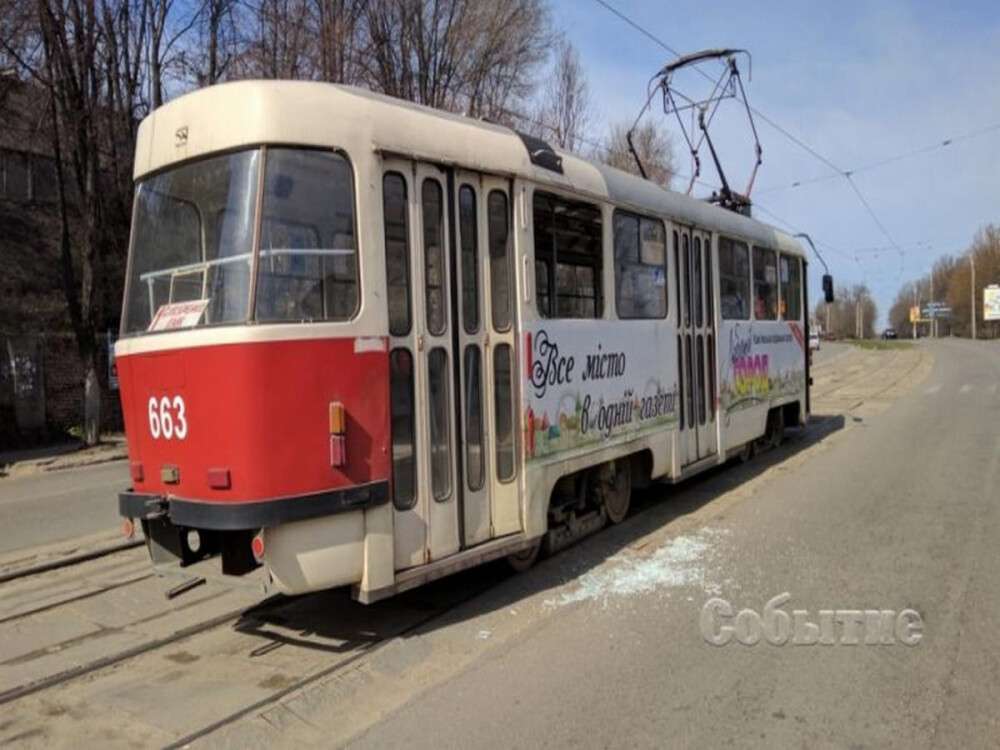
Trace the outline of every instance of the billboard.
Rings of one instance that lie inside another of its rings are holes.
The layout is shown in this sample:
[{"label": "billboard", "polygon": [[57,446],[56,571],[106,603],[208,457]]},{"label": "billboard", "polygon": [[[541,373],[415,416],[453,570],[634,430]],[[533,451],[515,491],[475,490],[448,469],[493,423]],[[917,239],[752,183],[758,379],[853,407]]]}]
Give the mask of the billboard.
[{"label": "billboard", "polygon": [[984,288],[983,298],[984,310],[983,319],[986,321],[996,321],[1000,320],[1000,285],[991,285]]}]

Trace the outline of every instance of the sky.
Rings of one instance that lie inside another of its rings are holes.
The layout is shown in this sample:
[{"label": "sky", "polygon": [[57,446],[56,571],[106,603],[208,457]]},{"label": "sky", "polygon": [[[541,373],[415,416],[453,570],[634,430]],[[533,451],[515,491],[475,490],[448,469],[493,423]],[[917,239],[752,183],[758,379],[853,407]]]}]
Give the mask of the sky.
[{"label": "sky", "polygon": [[[839,286],[866,282],[876,299],[881,326],[901,285],[928,273],[936,257],[964,252],[982,224],[1000,222],[1000,3],[996,0],[821,2],[665,0],[605,0],[681,54],[716,47],[746,48],[752,53],[752,79],[744,82],[751,105],[844,172],[953,138],[951,145],[855,174],[852,179],[877,218],[872,218],[847,180],[764,121],[755,121],[765,155],[752,193],[756,219],[811,234]],[[594,0],[553,0],[553,22],[579,51],[594,102],[590,138],[603,137],[609,123],[634,119],[645,100],[647,80],[673,56]],[[753,154],[745,112],[733,101],[725,103],[710,131],[719,148],[730,185],[742,192],[752,168]],[[663,120],[673,137],[679,172],[690,173],[690,164],[676,120]],[[676,81],[682,91],[694,96],[707,94],[705,81],[692,74]],[[810,301],[820,300],[820,263],[810,263]],[[706,182],[718,184],[708,152],[703,150],[701,175]],[[792,182],[829,178],[792,188]],[[687,187],[678,179],[674,189]]]}]

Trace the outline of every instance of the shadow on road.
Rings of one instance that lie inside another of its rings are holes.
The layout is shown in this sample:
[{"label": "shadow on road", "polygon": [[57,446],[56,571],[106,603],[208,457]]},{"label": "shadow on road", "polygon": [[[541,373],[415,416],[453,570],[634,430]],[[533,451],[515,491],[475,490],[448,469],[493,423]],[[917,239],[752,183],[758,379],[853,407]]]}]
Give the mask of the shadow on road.
[{"label": "shadow on road", "polygon": [[744,465],[736,459],[676,485],[657,483],[633,494],[631,514],[622,525],[606,529],[545,560],[525,574],[515,575],[502,561],[467,570],[370,606],[354,602],[346,588],[293,597],[276,596],[247,612],[235,627],[239,632],[260,637],[262,642],[250,655],[260,656],[287,645],[336,654],[347,654],[389,637],[418,635],[495,610],[513,606],[533,594],[568,584],[641,538],[695,512],[726,493],[845,428],[843,415],[813,415],[809,427],[789,431],[783,446],[760,455]]}]

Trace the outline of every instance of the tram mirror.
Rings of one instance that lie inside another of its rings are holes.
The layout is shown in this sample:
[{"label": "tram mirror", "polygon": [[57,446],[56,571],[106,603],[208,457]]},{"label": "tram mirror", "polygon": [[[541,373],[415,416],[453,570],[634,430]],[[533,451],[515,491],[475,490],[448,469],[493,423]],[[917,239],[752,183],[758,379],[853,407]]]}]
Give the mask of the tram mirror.
[{"label": "tram mirror", "polygon": [[822,285],[826,304],[834,303],[834,294],[833,277],[829,274],[824,274],[822,278]]}]

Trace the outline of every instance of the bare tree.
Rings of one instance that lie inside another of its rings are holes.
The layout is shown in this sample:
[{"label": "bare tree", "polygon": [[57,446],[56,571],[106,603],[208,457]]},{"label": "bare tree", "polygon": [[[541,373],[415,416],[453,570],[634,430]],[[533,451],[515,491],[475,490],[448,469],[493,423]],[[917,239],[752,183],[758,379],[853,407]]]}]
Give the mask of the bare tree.
[{"label": "bare tree", "polygon": [[309,0],[259,0],[258,4],[250,6],[246,19],[245,42],[234,61],[234,77],[278,79],[313,79],[311,52],[315,31],[310,14]]},{"label": "bare tree", "polygon": [[[157,109],[164,101],[167,74],[182,75],[184,66],[183,42],[198,24],[202,16],[208,9],[203,5],[175,4],[174,0],[142,0],[145,21],[149,28],[146,37],[147,70],[150,108]],[[112,4],[119,5],[133,0],[117,0]]]},{"label": "bare tree", "polygon": [[374,90],[441,109],[500,119],[521,99],[532,90],[534,71],[544,59],[551,40],[547,8],[543,0],[497,0],[487,3],[470,0],[369,0],[365,14],[366,41],[363,70],[363,82]]},{"label": "bare tree", "polygon": [[588,85],[578,51],[565,39],[558,45],[554,66],[546,83],[536,117],[528,125],[529,131],[552,142],[561,148],[570,151],[580,151],[585,133],[593,117],[593,108]]},{"label": "bare tree", "polygon": [[462,85],[464,105],[456,109],[472,116],[507,122],[511,119],[511,107],[519,108],[532,95],[537,85],[536,76],[538,67],[543,63],[556,40],[552,30],[546,0],[498,0],[492,3],[472,2],[471,30],[476,31],[479,44],[475,46],[465,81]]},{"label": "bare tree", "polygon": [[[141,61],[147,30],[147,1],[65,0],[6,0],[21,25],[16,38],[4,35],[0,40],[6,54],[15,61],[17,75],[44,95],[52,153],[55,158],[56,188],[60,225],[60,273],[70,322],[84,369],[84,434],[86,442],[95,443],[99,438],[103,368],[99,367],[98,333],[114,322],[122,282],[131,200],[131,166],[136,126],[145,106],[140,97],[144,73]],[[79,220],[70,224],[72,194]]]},{"label": "bare tree", "polygon": [[[659,127],[651,120],[645,120],[638,125],[633,135],[633,143],[650,180],[666,188],[670,187],[675,168],[675,159],[672,141],[667,131]],[[627,135],[630,123],[619,122],[612,125],[603,151],[594,155],[611,166],[638,175],[640,171],[628,146]]]},{"label": "bare tree", "polygon": [[359,79],[359,52],[361,25],[368,0],[312,0],[312,12],[315,19],[316,33],[316,47],[315,74],[320,80],[344,83],[356,83]]},{"label": "bare tree", "polygon": [[202,87],[212,85],[225,79],[234,60],[241,50],[240,9],[244,6],[237,0],[201,0],[182,27],[183,33],[177,40],[177,50],[170,61],[185,86]]},{"label": "bare tree", "polygon": [[[830,305],[830,327],[828,332],[838,338],[857,338],[860,326],[862,338],[872,338],[874,334],[874,325],[877,315],[877,306],[867,285],[853,285],[850,289],[838,289],[835,296],[836,301]],[[821,301],[816,305],[813,317],[825,324],[827,317],[827,304]]]}]

